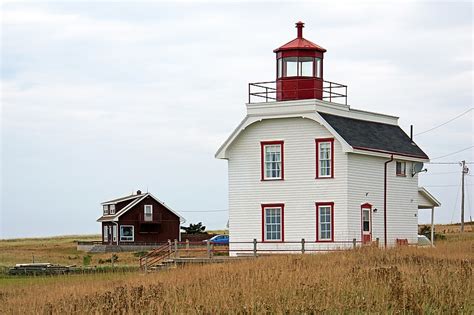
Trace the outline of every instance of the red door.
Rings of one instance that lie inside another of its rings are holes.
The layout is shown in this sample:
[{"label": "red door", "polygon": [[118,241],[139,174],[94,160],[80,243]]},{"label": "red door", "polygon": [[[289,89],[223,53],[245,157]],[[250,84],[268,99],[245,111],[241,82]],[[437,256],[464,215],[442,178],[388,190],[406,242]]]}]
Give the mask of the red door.
[{"label": "red door", "polygon": [[372,240],[372,234],[371,213],[371,206],[366,204],[361,207],[361,222],[362,236],[362,240],[363,244],[370,243]]}]

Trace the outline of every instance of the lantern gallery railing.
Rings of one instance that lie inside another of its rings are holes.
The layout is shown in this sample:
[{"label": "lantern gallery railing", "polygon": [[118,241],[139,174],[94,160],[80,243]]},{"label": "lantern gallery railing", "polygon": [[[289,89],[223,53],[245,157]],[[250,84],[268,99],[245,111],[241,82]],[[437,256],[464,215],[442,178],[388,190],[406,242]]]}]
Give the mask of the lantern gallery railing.
[{"label": "lantern gallery railing", "polygon": [[314,82],[313,78],[309,79],[285,79],[281,85],[277,89],[277,81],[273,81],[249,83],[248,88],[248,103],[256,103],[289,100],[309,99],[311,98],[320,99],[331,102],[335,102],[347,105],[347,86],[345,85],[329,81],[322,81],[322,88],[314,87],[306,83]]}]

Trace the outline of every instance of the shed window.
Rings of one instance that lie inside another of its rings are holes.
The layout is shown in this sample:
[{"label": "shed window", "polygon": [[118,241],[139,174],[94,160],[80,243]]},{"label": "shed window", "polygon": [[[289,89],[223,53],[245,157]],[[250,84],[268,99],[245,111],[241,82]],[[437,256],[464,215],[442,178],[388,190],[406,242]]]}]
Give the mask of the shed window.
[{"label": "shed window", "polygon": [[397,161],[396,164],[396,175],[399,176],[406,176],[406,162],[401,161]]},{"label": "shed window", "polygon": [[316,215],[317,221],[317,241],[329,242],[333,241],[333,209],[334,205],[331,201],[331,203],[317,203],[316,205],[317,211]]},{"label": "shed window", "polygon": [[283,225],[284,227],[283,220],[284,220],[283,215],[283,211],[284,205],[280,204],[276,205],[262,205],[263,223],[263,241],[283,241]]},{"label": "shed window", "polygon": [[272,142],[261,142],[262,176],[262,180],[268,180],[283,179],[284,170],[283,151],[283,141],[276,141]]},{"label": "shed window", "polygon": [[153,209],[152,205],[145,205],[144,208],[144,221],[152,221],[153,217]]},{"label": "shed window", "polygon": [[124,225],[120,226],[120,241],[129,241],[133,242],[134,240],[134,226],[130,225]]},{"label": "shed window", "polygon": [[113,225],[112,231],[113,241],[116,242],[117,238],[117,225]]},{"label": "shed window", "polygon": [[108,241],[108,226],[103,226],[103,241],[106,242]]},{"label": "shed window", "polygon": [[109,213],[111,214],[115,214],[115,205],[113,204],[109,206]]},{"label": "shed window", "polygon": [[316,139],[316,163],[317,167],[316,172],[316,178],[334,178],[334,163],[333,159],[334,151],[333,153],[334,147],[334,139]]},{"label": "shed window", "polygon": [[109,206],[107,205],[103,205],[103,213],[104,215],[108,215],[109,213]]}]

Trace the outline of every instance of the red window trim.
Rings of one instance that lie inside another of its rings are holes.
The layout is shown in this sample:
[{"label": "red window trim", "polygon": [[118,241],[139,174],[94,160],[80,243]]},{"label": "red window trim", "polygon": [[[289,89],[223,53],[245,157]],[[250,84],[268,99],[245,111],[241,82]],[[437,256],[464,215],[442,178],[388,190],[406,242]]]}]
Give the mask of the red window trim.
[{"label": "red window trim", "polygon": [[[286,206],[282,203],[278,203],[274,204],[261,204],[262,216],[262,242],[271,243],[283,243],[284,241],[284,206]],[[275,208],[277,207],[281,208],[281,240],[266,240],[265,235],[265,208]]]},{"label": "red window trim", "polygon": [[[260,142],[261,146],[261,181],[273,181],[284,180],[284,142],[283,140],[279,140],[277,141],[262,141]],[[276,179],[270,178],[266,179],[265,176],[265,167],[264,162],[265,164],[264,156],[265,152],[264,151],[264,147],[267,145],[280,145],[281,147],[281,178],[274,178]]]},{"label": "red window trim", "polygon": [[368,203],[365,203],[361,205],[361,240],[363,243],[363,209],[369,209],[370,223],[370,235],[372,235],[372,206],[373,208],[372,204]]},{"label": "red window trim", "polygon": [[[334,138],[317,138],[316,140],[315,138],[316,148],[316,179],[325,179],[334,178]],[[330,142],[331,144],[331,176],[327,177],[320,177],[319,172],[319,145],[320,143],[324,143],[326,142]]]},{"label": "red window trim", "polygon": [[[396,175],[397,176],[402,177],[406,177],[406,161],[396,161],[395,167]],[[404,163],[405,165],[405,173],[398,173],[397,168],[397,163]]]},{"label": "red window trim", "polygon": [[[323,242],[327,243],[330,242],[334,242],[334,202],[317,202],[316,205],[316,242]],[[319,207],[321,206],[330,206],[331,210],[331,238],[328,240],[320,240],[319,237]]]}]

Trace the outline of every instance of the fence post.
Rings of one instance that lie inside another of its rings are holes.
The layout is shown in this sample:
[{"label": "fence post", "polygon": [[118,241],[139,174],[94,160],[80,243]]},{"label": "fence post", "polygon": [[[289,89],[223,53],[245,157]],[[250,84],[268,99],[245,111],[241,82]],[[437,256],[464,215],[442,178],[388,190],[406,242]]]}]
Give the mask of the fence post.
[{"label": "fence post", "polygon": [[305,240],[306,239],[302,238],[301,243],[301,250],[302,254],[305,254]]},{"label": "fence post", "polygon": [[211,257],[211,253],[210,242],[208,239],[206,242],[207,252],[207,256],[210,260]]},{"label": "fence post", "polygon": [[376,241],[376,246],[378,249],[379,245],[379,239],[377,236]]},{"label": "fence post", "polygon": [[353,247],[355,250],[356,246],[356,238],[353,238],[352,243],[353,243]]},{"label": "fence post", "polygon": [[253,251],[254,257],[257,257],[257,239],[254,238],[253,241]]},{"label": "fence post", "polygon": [[172,252],[171,241],[172,240],[168,239],[168,248],[170,255]]},{"label": "fence post", "polygon": [[188,251],[190,247],[189,240],[190,239],[186,239],[186,248]]},{"label": "fence post", "polygon": [[174,248],[175,254],[175,258],[178,258],[178,242],[176,238],[174,241]]},{"label": "fence post", "polygon": [[149,257],[145,256],[145,266],[144,269],[146,274],[148,270],[148,261],[147,263],[148,258]]}]

